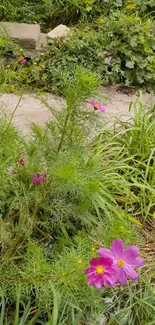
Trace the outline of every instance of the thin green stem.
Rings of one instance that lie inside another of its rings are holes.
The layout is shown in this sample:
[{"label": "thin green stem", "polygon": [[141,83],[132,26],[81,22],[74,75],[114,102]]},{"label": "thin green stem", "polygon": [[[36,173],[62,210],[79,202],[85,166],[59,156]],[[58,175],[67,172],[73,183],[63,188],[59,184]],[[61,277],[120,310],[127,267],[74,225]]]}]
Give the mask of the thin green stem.
[{"label": "thin green stem", "polygon": [[70,114],[69,110],[66,115],[63,128],[61,137],[60,142],[58,146],[58,150],[57,148],[58,152],[59,152],[62,146],[64,139],[66,131],[66,129],[68,121]]},{"label": "thin green stem", "polygon": [[1,146],[3,141],[5,137],[5,135],[6,135],[9,128],[11,124],[15,113],[17,109],[18,108],[22,98],[23,92],[20,96],[17,104],[11,115],[10,119],[6,128],[2,136],[0,143]]}]

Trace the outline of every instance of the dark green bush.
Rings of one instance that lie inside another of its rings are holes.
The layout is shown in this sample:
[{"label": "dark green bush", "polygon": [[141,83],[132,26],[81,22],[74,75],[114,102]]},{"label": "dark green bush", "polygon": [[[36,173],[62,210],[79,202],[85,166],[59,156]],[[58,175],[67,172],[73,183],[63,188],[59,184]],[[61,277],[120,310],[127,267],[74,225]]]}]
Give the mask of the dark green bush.
[{"label": "dark green bush", "polygon": [[90,72],[93,72],[101,78],[103,84],[124,82],[127,86],[144,87],[149,90],[153,90],[155,77],[155,38],[154,34],[155,26],[150,19],[143,21],[138,17],[133,14],[128,16],[121,11],[107,17],[101,18],[94,24],[93,29],[89,25],[79,29],[74,29],[73,34],[68,41],[62,42],[56,41],[52,42],[47,53],[35,60],[33,60],[25,66],[19,65],[17,60],[4,68],[4,64],[1,68],[1,90],[9,89],[10,85],[15,88],[26,87],[29,89],[42,89],[59,93],[64,95],[65,84],[73,82],[77,66],[81,67]]},{"label": "dark green bush", "polygon": [[56,78],[58,83],[63,81],[62,76],[66,71],[66,77],[73,77],[75,65],[80,65],[101,75],[103,83],[111,83],[124,81],[126,85],[143,86],[149,89],[153,89],[155,77],[155,41],[154,32],[155,28],[152,22],[149,20],[142,22],[140,18],[134,15],[126,16],[124,12],[117,13],[109,16],[111,17],[99,19],[98,24],[94,24],[94,29],[90,28],[86,28],[75,31],[75,32],[71,39],[64,43],[56,43],[52,44],[49,53],[49,58],[52,57],[48,64],[48,77],[52,87],[54,79]]},{"label": "dark green bush", "polygon": [[153,16],[154,12],[155,5],[154,4],[154,0],[135,0],[131,1],[121,0],[98,0],[100,1],[92,0],[42,0],[33,0],[33,2],[30,0],[1,0],[0,20],[11,21],[15,21],[27,23],[37,23],[41,24],[43,30],[47,30],[52,27],[54,27],[60,23],[68,24],[69,25],[73,25],[81,21],[92,21],[96,18],[101,16],[109,16],[110,13],[118,9],[125,8],[129,6],[129,10],[136,10],[142,17],[146,14]]}]

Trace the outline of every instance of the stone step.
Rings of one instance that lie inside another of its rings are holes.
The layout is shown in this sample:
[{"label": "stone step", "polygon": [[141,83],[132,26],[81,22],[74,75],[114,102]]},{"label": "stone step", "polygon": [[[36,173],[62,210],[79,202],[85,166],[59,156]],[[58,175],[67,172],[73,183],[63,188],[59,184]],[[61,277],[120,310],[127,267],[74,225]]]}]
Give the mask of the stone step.
[{"label": "stone step", "polygon": [[29,49],[35,49],[39,40],[40,36],[40,25],[36,24],[15,23],[5,22],[1,22],[0,25],[0,35],[8,36],[9,37],[19,45],[24,48]]},{"label": "stone step", "polygon": [[45,52],[48,48],[47,34],[43,33],[40,33],[40,37],[36,45],[36,51],[39,52]]}]

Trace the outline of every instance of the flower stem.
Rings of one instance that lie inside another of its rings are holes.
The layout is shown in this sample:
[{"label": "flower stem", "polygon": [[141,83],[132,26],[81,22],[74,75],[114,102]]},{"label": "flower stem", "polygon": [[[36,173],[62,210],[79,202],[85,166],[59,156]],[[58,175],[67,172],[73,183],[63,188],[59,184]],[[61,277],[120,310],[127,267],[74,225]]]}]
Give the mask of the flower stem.
[{"label": "flower stem", "polygon": [[60,142],[58,146],[58,150],[57,148],[58,152],[59,152],[62,146],[64,139],[66,131],[66,129],[68,121],[70,114],[70,112],[67,112],[65,119],[63,128],[62,133],[60,140]]}]

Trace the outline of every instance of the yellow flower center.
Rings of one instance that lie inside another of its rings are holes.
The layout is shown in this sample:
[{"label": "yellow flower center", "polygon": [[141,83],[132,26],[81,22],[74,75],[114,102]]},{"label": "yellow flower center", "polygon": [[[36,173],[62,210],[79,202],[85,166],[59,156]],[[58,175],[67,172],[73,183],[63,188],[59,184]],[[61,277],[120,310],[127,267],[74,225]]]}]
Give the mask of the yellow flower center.
[{"label": "yellow flower center", "polygon": [[125,263],[124,261],[120,259],[120,261],[119,259],[117,263],[119,267],[124,267]]},{"label": "yellow flower center", "polygon": [[96,268],[96,272],[99,274],[103,274],[104,272],[104,267],[100,266],[97,266]]},{"label": "yellow flower center", "polygon": [[99,104],[97,102],[97,105],[96,103],[94,107],[97,109],[99,109]]}]

